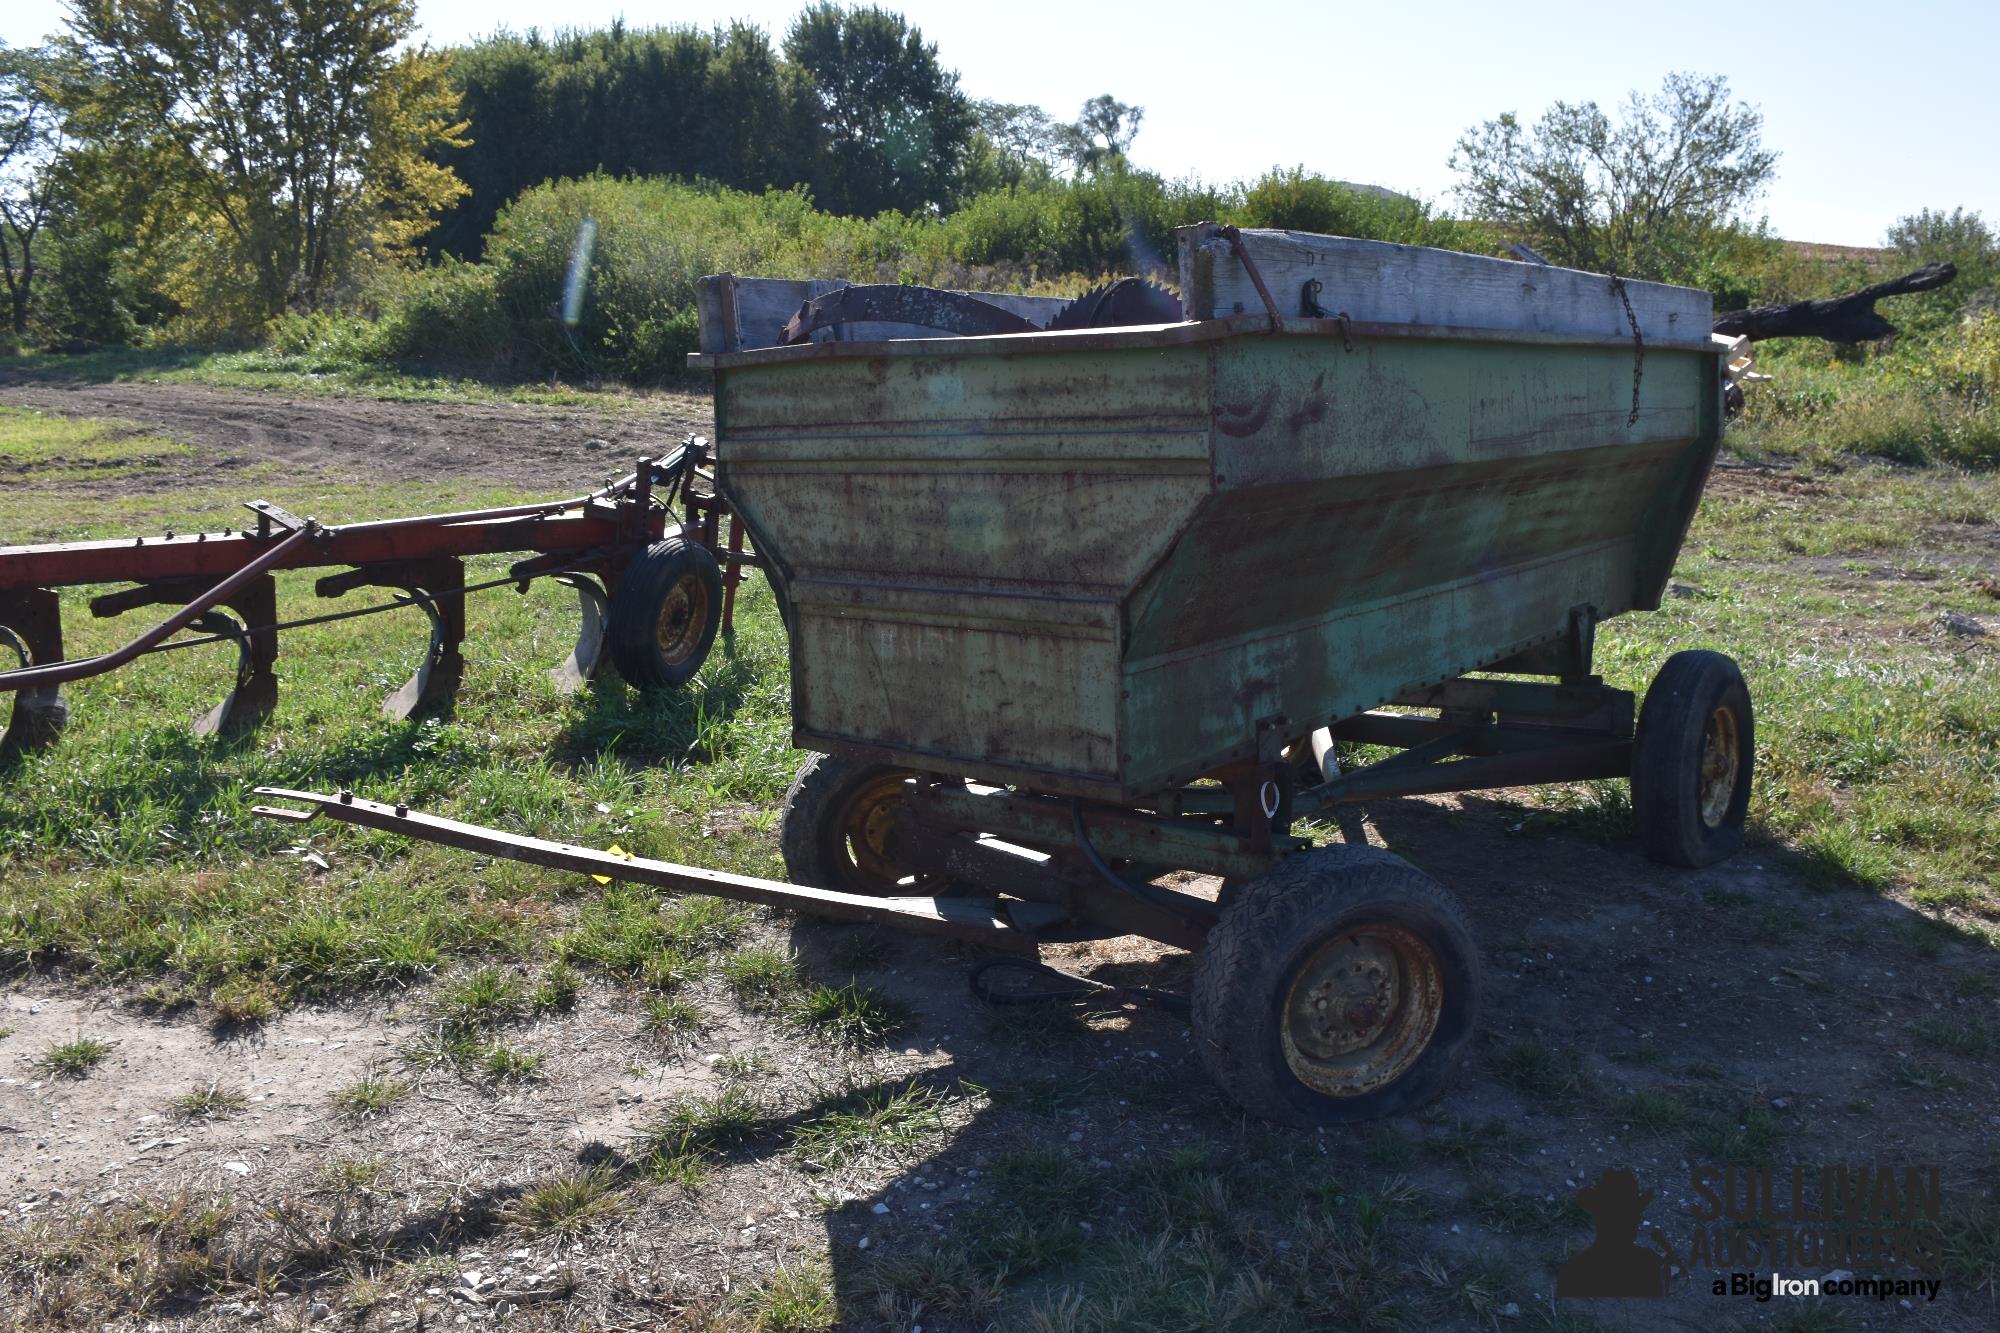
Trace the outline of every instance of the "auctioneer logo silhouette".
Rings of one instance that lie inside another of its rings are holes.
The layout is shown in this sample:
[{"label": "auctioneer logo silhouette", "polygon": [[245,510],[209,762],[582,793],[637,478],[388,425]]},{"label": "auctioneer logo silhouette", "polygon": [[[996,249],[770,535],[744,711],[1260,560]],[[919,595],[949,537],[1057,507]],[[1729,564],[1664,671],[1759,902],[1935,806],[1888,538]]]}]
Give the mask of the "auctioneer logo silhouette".
[{"label": "auctioneer logo silhouette", "polygon": [[1597,1231],[1590,1244],[1571,1257],[1558,1272],[1556,1288],[1557,1297],[1662,1297],[1667,1295],[1671,1264],[1671,1256],[1636,1242],[1641,1217],[1654,1196],[1652,1191],[1641,1192],[1633,1171],[1617,1168],[1603,1170],[1594,1187],[1579,1190],[1575,1200],[1592,1217]]}]

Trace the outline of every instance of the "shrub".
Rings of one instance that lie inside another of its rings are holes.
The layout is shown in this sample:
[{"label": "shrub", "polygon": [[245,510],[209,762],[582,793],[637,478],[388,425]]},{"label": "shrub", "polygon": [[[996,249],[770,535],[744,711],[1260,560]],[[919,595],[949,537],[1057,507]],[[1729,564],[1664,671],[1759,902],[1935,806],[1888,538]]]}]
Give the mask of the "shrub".
[{"label": "shrub", "polygon": [[[429,368],[649,382],[676,375],[697,344],[696,285],[702,275],[721,272],[1005,290],[1075,291],[1102,275],[1136,273],[1173,280],[1175,227],[1208,219],[1316,229],[1416,243],[1490,248],[1485,232],[1436,218],[1422,202],[1358,190],[1296,170],[1272,173],[1250,187],[1216,187],[1129,170],[1001,188],[973,197],[949,216],[888,212],[866,220],[820,212],[802,188],[740,191],[699,182],[595,176],[550,182],[524,192],[500,212],[479,265],[448,261],[376,292],[384,311],[372,355]],[[569,288],[572,265],[584,276],[580,292]]]},{"label": "shrub", "polygon": [[386,284],[374,294],[384,310],[376,326],[372,355],[416,368],[501,376],[519,369],[516,334],[501,311],[494,268],[447,258],[440,263]]},{"label": "shrub", "polygon": [[1811,342],[1760,348],[1760,368],[1774,376],[1773,382],[1749,386],[1738,450],[1825,461],[1845,455],[1870,455],[1910,464],[1948,464],[1972,468],[2000,467],[2000,407],[1995,390],[2000,384],[2000,316],[1985,314],[1948,328],[1933,337],[1904,337],[1892,349],[1850,352]]}]

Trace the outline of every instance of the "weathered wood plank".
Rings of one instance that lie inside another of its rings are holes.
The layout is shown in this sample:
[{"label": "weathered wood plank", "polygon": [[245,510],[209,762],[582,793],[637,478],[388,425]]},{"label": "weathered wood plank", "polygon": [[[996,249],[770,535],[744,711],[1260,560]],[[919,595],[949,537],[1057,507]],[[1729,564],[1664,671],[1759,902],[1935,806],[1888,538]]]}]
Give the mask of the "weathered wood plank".
[{"label": "weathered wood plank", "polygon": [[[713,353],[779,345],[780,330],[805,301],[848,284],[831,280],[804,280],[716,275],[699,280],[697,298],[701,352]],[[913,325],[867,322],[821,331],[814,341],[859,341],[950,336],[937,331]],[[1044,325],[1070,302],[1064,298],[975,292],[965,293]]]},{"label": "weathered wood plank", "polygon": [[[1356,321],[1621,337],[1632,333],[1622,301],[1607,276],[1550,266],[1391,243],[1286,231],[1241,230],[1242,242],[1284,317],[1305,316],[1305,287],[1313,279],[1322,284],[1316,301],[1328,314],[1343,312]],[[1178,234],[1181,279],[1188,318],[1198,320],[1264,312],[1265,307],[1248,272],[1218,224],[1180,228]],[[1706,346],[1711,332],[1711,299],[1705,291],[1627,279],[1623,286],[1647,344]]]}]

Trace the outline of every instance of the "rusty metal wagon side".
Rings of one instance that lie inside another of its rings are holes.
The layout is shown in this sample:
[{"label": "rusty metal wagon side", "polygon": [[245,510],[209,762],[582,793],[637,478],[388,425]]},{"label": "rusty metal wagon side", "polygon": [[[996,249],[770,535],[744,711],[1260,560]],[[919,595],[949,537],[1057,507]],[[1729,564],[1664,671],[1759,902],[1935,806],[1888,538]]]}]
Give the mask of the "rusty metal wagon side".
[{"label": "rusty metal wagon side", "polygon": [[[812,754],[788,793],[781,844],[796,888],[603,855],[314,793],[283,793],[341,818],[548,864],[983,940],[1004,949],[1129,933],[1198,951],[1192,1013],[1202,1055],[1223,1089],[1256,1114],[1299,1125],[1336,1123],[1405,1109],[1440,1089],[1475,1022],[1480,961],[1464,911],[1433,879],[1358,837],[1357,804],[1386,797],[1629,776],[1642,841],[1656,857],[1691,866],[1724,856],[1740,841],[1753,753],[1749,696],[1733,663],[1718,653],[1676,654],[1640,703],[1592,673],[1595,626],[1616,614],[1657,606],[1719,441],[1722,382],[1704,294],[1536,266],[1334,238],[1201,227],[1180,237],[1187,320],[1141,327],[750,347],[701,356],[716,382],[718,485],[764,558],[790,637],[795,742]],[[1156,883],[1174,870],[1223,879],[1216,901]],[[1315,848],[1297,825],[1323,815],[1342,824],[1346,840]],[[1390,757],[1341,772],[1341,742],[1390,748]]]}]

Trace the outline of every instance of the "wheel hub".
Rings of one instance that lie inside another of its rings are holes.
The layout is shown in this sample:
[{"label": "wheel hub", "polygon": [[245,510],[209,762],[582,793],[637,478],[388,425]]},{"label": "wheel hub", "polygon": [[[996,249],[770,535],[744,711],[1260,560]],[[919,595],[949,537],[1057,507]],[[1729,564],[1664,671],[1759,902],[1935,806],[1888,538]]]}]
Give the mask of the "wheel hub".
[{"label": "wheel hub", "polygon": [[862,882],[862,892],[893,893],[905,877],[905,872],[893,863],[889,855],[890,834],[903,792],[903,782],[912,775],[902,770],[888,770],[855,791],[837,823],[846,858]]},{"label": "wheel hub", "polygon": [[1388,1084],[1409,1070],[1428,1045],[1444,1007],[1442,973],[1435,953],[1416,933],[1389,923],[1370,923],[1346,930],[1315,949],[1298,970],[1284,999],[1281,1038],[1285,1058],[1294,1075],[1317,1092],[1334,1097],[1360,1096]]},{"label": "wheel hub", "polygon": [[692,573],[678,580],[662,602],[657,632],[662,655],[670,665],[679,665],[687,661],[699,648],[709,613],[707,588],[699,577]]},{"label": "wheel hub", "polygon": [[1736,793],[1739,759],[1739,744],[1736,717],[1731,709],[1723,707],[1715,710],[1705,722],[1700,769],[1699,810],[1703,822],[1710,828],[1718,828],[1726,821]]}]

